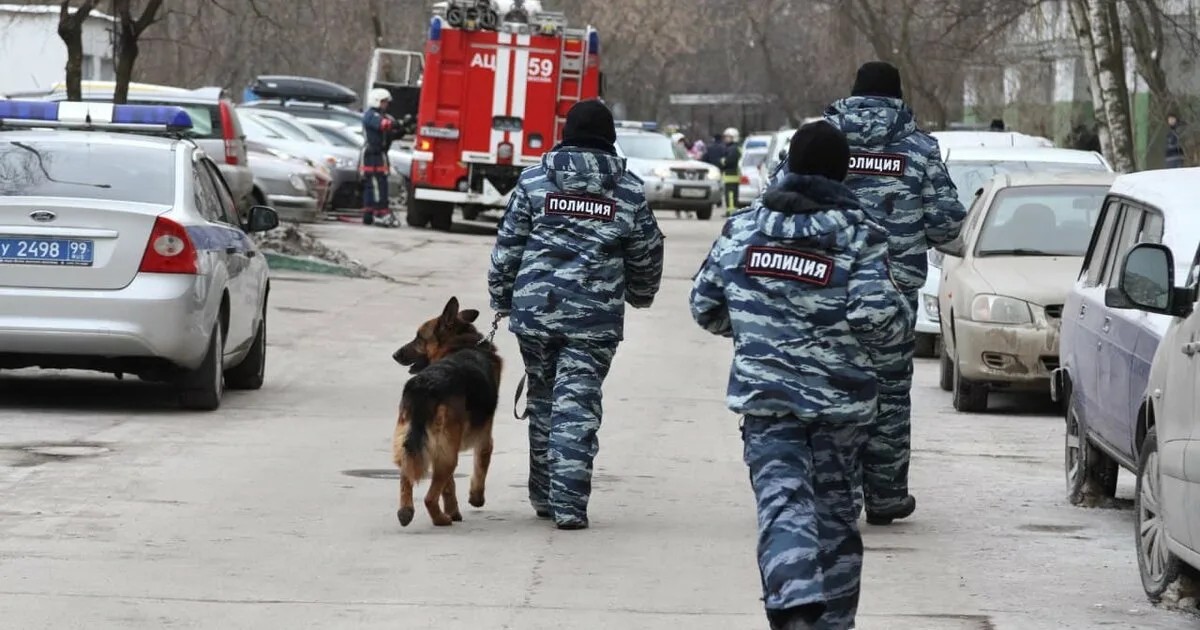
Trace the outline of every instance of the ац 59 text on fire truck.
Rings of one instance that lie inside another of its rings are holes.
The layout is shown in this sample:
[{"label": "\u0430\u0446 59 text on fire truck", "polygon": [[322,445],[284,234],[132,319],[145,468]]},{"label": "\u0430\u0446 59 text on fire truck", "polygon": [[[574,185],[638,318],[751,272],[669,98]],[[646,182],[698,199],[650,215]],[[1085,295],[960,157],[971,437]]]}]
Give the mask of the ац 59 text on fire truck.
[{"label": "\u0430\u0446 59 text on fire truck", "polygon": [[452,0],[435,4],[424,52],[376,48],[369,67],[366,88],[384,87],[394,95],[388,112],[399,120],[410,114],[416,121],[413,158],[409,179],[407,221],[411,226],[450,230],[454,208],[459,206],[465,219],[474,220],[483,210],[504,208],[523,168],[538,164],[542,155],[560,141],[567,111],[577,102],[600,97],[602,80],[599,64],[600,37],[593,27],[572,28],[563,12],[542,11],[540,5],[531,1]]}]

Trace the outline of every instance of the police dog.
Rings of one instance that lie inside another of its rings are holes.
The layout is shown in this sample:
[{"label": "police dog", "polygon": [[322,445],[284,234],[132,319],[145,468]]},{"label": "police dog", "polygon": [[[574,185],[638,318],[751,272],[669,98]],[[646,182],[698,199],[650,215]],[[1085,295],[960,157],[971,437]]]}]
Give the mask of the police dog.
[{"label": "police dog", "polygon": [[399,521],[404,527],[414,519],[413,488],[432,468],[432,479],[424,503],[435,526],[448,526],[462,518],[456,493],[454,475],[460,452],[474,448],[474,470],[470,482],[469,503],[476,508],[485,505],[485,481],[493,449],[493,419],[497,407],[502,361],[494,345],[485,339],[473,324],[480,314],[475,310],[459,310],[458,300],[452,296],[439,317],[427,321],[418,328],[416,338],[393,353],[393,359],[413,374],[404,387],[393,443],[394,462],[401,472]]}]

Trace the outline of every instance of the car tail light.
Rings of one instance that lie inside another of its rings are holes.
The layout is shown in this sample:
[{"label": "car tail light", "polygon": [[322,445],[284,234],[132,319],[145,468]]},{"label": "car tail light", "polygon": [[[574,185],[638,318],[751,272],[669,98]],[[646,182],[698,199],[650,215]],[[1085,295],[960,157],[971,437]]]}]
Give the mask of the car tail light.
[{"label": "car tail light", "polygon": [[748,185],[750,184],[750,180],[748,176],[744,175],[742,175],[740,179],[740,184],[744,185]]},{"label": "car tail light", "polygon": [[197,251],[183,226],[169,219],[159,216],[156,220],[150,236],[138,272],[182,274],[198,274]]},{"label": "car tail light", "polygon": [[227,101],[221,100],[219,103],[219,107],[225,150],[225,163],[232,165],[237,165],[241,163],[236,149],[236,140],[232,110]]},{"label": "car tail light", "polygon": [[498,145],[497,150],[497,157],[500,162],[510,163],[513,158],[514,152],[514,148],[512,144],[508,142],[503,142]]}]

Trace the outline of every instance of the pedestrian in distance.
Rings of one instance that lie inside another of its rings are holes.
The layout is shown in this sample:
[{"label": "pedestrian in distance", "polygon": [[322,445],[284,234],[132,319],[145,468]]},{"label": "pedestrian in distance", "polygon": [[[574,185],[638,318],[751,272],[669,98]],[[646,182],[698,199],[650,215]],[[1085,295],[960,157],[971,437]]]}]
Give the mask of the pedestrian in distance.
[{"label": "pedestrian in distance", "polygon": [[[895,66],[882,62],[868,62],[858,69],[851,96],[832,103],[826,110],[825,119],[846,134],[850,147],[850,168],[845,184],[855,193],[870,216],[885,227],[889,235],[891,272],[914,315],[917,307],[918,291],[927,280],[927,249],[950,242],[958,237],[966,212],[941,157],[939,145],[931,135],[917,128],[912,110],[904,103],[900,75]],[[908,488],[911,430],[911,391],[915,342],[915,315],[904,337],[879,352],[879,407],[877,420],[872,426],[863,459],[863,489],[868,523],[883,526],[913,514],[917,503]]]},{"label": "pedestrian in distance", "polygon": [[365,141],[360,153],[360,173],[363,189],[363,224],[384,227],[395,227],[400,224],[390,208],[388,182],[390,163],[388,155],[392,142],[403,136],[403,128],[388,112],[391,96],[387,89],[375,88],[368,93],[367,106],[362,118]]},{"label": "pedestrian in distance", "polygon": [[718,165],[721,169],[724,188],[724,202],[727,216],[731,215],[737,208],[739,188],[741,177],[740,163],[741,159],[741,152],[739,144],[740,134],[736,128],[731,127],[725,130],[723,137],[725,148]]},{"label": "pedestrian in distance", "polygon": [[726,145],[721,135],[714,135],[711,143],[706,146],[703,154],[702,161],[719,168],[722,166],[722,161],[726,149]]},{"label": "pedestrian in distance", "polygon": [[1166,168],[1181,168],[1185,166],[1185,153],[1182,140],[1182,125],[1176,115],[1172,113],[1167,116],[1167,129],[1164,166]]},{"label": "pedestrian in distance", "polygon": [[601,389],[624,333],[625,305],[648,309],[660,287],[663,265],[663,236],[646,201],[641,180],[627,169],[626,160],[616,155],[616,132],[612,113],[602,102],[594,100],[577,103],[568,113],[562,142],[544,155],[540,165],[524,170],[512,195],[497,236],[488,277],[492,308],[498,313],[510,315],[509,328],[517,337],[526,370],[530,455],[529,498],[538,517],[553,519],[559,529],[584,529],[590,524],[587,511],[602,415]]},{"label": "pedestrian in distance", "polygon": [[766,614],[773,630],[853,628],[858,602],[863,546],[857,523],[861,509],[858,491],[862,446],[877,411],[877,379],[872,357],[875,349],[898,344],[911,326],[908,304],[888,274],[888,233],[871,219],[845,184],[850,148],[844,135],[825,121],[815,121],[800,128],[790,141],[789,173],[748,208],[729,219],[694,280],[690,301],[693,319],[710,333],[733,338],[734,352],[727,393],[728,408],[740,415],[744,454],[757,504],[758,556]]}]

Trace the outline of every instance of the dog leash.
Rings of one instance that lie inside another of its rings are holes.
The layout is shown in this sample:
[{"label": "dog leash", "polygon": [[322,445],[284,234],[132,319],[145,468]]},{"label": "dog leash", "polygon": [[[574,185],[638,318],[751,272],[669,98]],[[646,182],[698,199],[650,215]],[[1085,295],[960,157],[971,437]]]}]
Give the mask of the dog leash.
[{"label": "dog leash", "polygon": [[[513,405],[513,414],[515,419],[522,422],[528,418],[528,409],[521,413],[517,412],[518,405],[525,388],[527,380],[527,374],[524,373],[517,386]],[[506,316],[501,313],[497,313],[494,318],[489,332],[479,345],[491,345],[498,331],[500,321]]]}]

